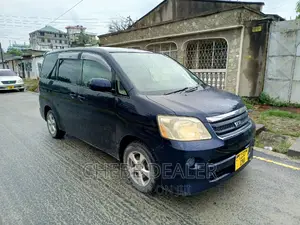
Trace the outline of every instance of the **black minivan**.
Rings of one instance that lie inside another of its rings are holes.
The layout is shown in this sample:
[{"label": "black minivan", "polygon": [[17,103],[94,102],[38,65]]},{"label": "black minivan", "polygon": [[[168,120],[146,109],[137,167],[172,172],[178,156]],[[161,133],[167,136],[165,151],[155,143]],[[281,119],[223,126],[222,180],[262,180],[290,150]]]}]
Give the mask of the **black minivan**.
[{"label": "black minivan", "polygon": [[147,193],[160,189],[186,195],[195,194],[226,180],[244,168],[253,159],[253,152],[255,125],[249,117],[247,109],[238,96],[212,87],[204,83],[195,75],[176,61],[165,55],[139,50],[131,49],[98,47],[76,48],[49,52],[45,56],[42,68],[39,86],[40,93],[39,98],[41,116],[46,120],[49,131],[53,138],[63,138],[66,132],[97,148],[101,149],[122,162],[129,180],[135,188],[142,192]]}]

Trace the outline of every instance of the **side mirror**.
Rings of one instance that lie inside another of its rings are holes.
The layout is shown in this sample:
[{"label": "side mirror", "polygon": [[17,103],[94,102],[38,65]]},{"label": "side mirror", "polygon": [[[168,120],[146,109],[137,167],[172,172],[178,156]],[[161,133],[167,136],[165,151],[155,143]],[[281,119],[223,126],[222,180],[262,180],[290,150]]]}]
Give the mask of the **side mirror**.
[{"label": "side mirror", "polygon": [[112,90],[112,86],[111,81],[107,80],[109,79],[99,78],[94,78],[89,81],[88,86],[91,90],[96,91],[107,92],[111,92]]}]

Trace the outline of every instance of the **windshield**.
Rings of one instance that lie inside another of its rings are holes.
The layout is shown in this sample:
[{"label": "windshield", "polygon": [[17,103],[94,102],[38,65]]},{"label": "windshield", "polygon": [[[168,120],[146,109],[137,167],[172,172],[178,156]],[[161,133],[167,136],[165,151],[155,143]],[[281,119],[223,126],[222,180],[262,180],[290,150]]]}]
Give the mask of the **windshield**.
[{"label": "windshield", "polygon": [[[203,85],[202,81],[178,63],[170,58],[166,56],[160,54],[148,53],[111,53],[115,59],[119,64],[127,75],[133,84],[141,93],[148,94],[166,94],[173,91],[180,90],[186,88],[195,87],[199,85]],[[199,88],[203,88],[202,86]]]},{"label": "windshield", "polygon": [[17,76],[13,71],[9,70],[0,70],[0,76]]}]

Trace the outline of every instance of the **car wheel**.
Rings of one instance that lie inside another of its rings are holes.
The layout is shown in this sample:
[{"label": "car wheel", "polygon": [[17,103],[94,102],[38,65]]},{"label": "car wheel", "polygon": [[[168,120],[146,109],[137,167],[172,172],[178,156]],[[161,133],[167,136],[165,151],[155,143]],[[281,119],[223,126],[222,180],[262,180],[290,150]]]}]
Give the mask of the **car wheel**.
[{"label": "car wheel", "polygon": [[24,89],[19,89],[20,92],[24,92],[26,90]]},{"label": "car wheel", "polygon": [[65,132],[59,129],[57,123],[57,121],[54,114],[52,110],[49,110],[47,114],[46,119],[48,130],[52,137],[56,139],[60,139],[64,137],[65,133]]},{"label": "car wheel", "polygon": [[139,142],[134,142],[129,144],[125,150],[123,158],[123,162],[126,164],[125,169],[128,178],[131,183],[135,188],[141,192],[146,193],[153,193],[156,187],[157,180],[155,175],[156,173],[154,164],[155,162],[147,147],[143,144]]}]

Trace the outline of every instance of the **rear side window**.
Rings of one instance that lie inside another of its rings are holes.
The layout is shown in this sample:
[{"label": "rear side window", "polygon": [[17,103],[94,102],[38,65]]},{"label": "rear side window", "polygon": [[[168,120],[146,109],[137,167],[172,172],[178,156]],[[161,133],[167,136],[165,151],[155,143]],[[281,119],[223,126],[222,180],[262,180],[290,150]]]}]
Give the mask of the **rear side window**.
[{"label": "rear side window", "polygon": [[55,65],[58,57],[58,54],[49,54],[45,56],[41,72],[41,77],[48,77],[53,73],[55,69]]},{"label": "rear side window", "polygon": [[74,84],[78,84],[80,79],[81,73],[81,60],[69,59],[60,59],[59,62],[59,66],[58,71],[57,80],[68,83]]}]

